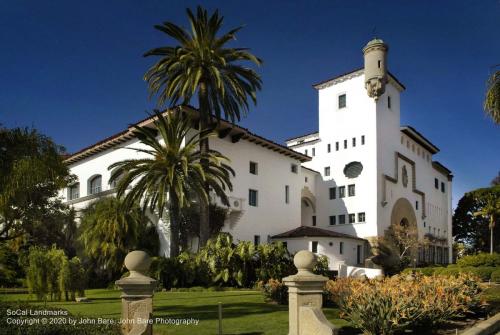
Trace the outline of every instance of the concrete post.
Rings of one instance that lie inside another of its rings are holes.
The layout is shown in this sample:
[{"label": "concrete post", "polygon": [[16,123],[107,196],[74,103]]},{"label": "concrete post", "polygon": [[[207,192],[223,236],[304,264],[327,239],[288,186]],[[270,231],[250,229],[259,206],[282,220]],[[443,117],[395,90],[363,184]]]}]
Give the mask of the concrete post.
[{"label": "concrete post", "polygon": [[125,266],[130,272],[129,276],[116,281],[115,283],[123,292],[121,296],[122,300],[122,320],[124,321],[122,325],[122,333],[125,335],[152,335],[152,303],[154,291],[157,281],[145,275],[149,268],[151,260],[147,253],[143,251],[132,251],[125,257]]},{"label": "concrete post", "polygon": [[315,275],[312,270],[317,261],[315,254],[309,251],[303,250],[297,253],[294,258],[294,264],[298,270],[297,274],[283,278],[284,284],[288,287],[289,295],[289,335],[330,335],[338,333],[333,325],[328,321],[321,310],[322,304],[322,296],[324,285],[328,278],[320,275]]}]

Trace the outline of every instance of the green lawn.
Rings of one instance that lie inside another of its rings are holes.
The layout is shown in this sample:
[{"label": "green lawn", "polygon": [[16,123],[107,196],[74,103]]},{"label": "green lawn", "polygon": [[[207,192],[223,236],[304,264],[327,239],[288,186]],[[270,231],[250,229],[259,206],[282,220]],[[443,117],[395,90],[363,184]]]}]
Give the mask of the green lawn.
[{"label": "green lawn", "polygon": [[[223,334],[239,334],[254,335],[267,334],[272,335],[287,334],[288,328],[288,307],[266,303],[261,292],[252,290],[234,290],[236,291],[200,292],[159,292],[154,295],[154,317],[165,318],[193,318],[201,320],[198,325],[154,325],[154,334],[195,334],[199,335],[206,334],[217,334],[217,327],[218,323],[217,314],[218,303],[221,302],[223,306]],[[87,316],[119,319],[121,311],[120,291],[96,289],[98,290],[86,290],[86,296],[93,301],[86,303],[64,302],[49,302],[50,306],[60,307],[68,310],[72,313]],[[338,309],[330,308],[323,309],[327,317],[332,323],[338,326],[344,326],[348,323],[338,317]],[[0,301],[27,301],[29,296],[25,294],[0,294]]]}]

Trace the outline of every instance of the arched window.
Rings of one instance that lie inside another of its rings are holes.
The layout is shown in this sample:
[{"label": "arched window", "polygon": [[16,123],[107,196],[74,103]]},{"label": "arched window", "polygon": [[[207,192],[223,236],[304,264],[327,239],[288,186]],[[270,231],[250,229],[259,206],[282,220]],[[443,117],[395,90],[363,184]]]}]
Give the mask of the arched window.
[{"label": "arched window", "polygon": [[[110,178],[109,184],[111,189],[113,189],[117,187],[119,183],[123,176],[123,174],[121,174],[114,180],[112,182]],[[112,170],[110,176],[114,174],[116,170]]]},{"label": "arched window", "polygon": [[80,184],[78,183],[76,183],[68,187],[68,191],[67,198],[69,200],[73,200],[79,198],[79,194]]},{"label": "arched window", "polygon": [[102,176],[100,175],[96,175],[89,179],[89,194],[96,194],[100,192],[101,192],[102,187]]}]

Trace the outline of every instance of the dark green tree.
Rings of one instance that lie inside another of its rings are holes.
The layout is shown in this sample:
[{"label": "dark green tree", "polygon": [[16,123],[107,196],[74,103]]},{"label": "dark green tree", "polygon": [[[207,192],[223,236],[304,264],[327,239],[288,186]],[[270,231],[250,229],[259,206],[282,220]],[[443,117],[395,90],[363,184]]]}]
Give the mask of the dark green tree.
[{"label": "dark green tree", "polygon": [[496,124],[500,124],[500,71],[495,71],[488,80],[486,94],[484,104],[484,108],[487,115],[491,117],[491,118]]},{"label": "dark green tree", "polygon": [[59,190],[67,185],[71,179],[68,169],[63,161],[64,148],[55,144],[49,137],[41,134],[36,129],[18,128],[10,129],[0,128],[0,242],[18,238],[28,233],[32,233],[30,238],[36,238],[36,234],[32,234],[42,229],[40,222],[46,220],[48,214],[59,215],[68,209],[60,204],[54,202]]},{"label": "dark green tree", "polygon": [[[196,13],[187,8],[187,14],[190,27],[189,31],[171,22],[165,22],[154,27],[174,40],[175,44],[156,48],[145,53],[146,57],[152,56],[160,58],[146,73],[144,78],[148,83],[150,94],[158,96],[158,106],[162,106],[168,103],[173,106],[179,103],[188,104],[196,96],[199,113],[199,128],[202,132],[213,127],[213,119],[220,120],[222,116],[232,121],[239,121],[242,115],[246,114],[249,108],[249,98],[256,104],[256,92],[261,89],[261,80],[259,76],[253,69],[246,67],[243,63],[248,62],[259,65],[263,62],[244,48],[233,48],[226,46],[229,42],[235,40],[236,34],[242,27],[235,28],[224,34],[219,34],[223,23],[223,17],[216,11],[210,15],[205,9],[198,7]],[[208,203],[200,202],[200,242],[202,246],[206,244],[210,234]],[[199,143],[202,156],[209,152],[209,139],[204,136]],[[209,170],[209,160],[202,159],[201,164],[204,170]],[[209,193],[210,185],[205,183],[205,193]]]},{"label": "dark green tree", "polygon": [[[130,208],[133,204],[142,203],[144,210],[148,209],[162,218],[168,208],[168,214],[170,233],[170,256],[175,257],[179,254],[180,228],[180,217],[182,209],[190,206],[197,198],[200,204],[209,205],[209,195],[204,187],[206,182],[225,205],[229,205],[225,191],[233,189],[230,178],[235,173],[226,163],[230,161],[218,152],[213,150],[203,154],[197,150],[199,142],[212,135],[211,133],[196,133],[192,134],[191,121],[178,107],[163,114],[157,113],[153,122],[154,128],[135,126],[135,133],[140,142],[145,145],[147,149],[132,149],[148,156],[144,158],[130,159],[112,164],[109,169],[113,171],[110,178],[111,182],[118,181],[117,190],[117,197],[123,197],[125,207]],[[202,168],[201,163],[202,159],[208,163],[207,168]]]},{"label": "dark green tree", "polygon": [[[483,188],[466,193],[459,201],[454,213],[452,222],[453,228],[453,234],[455,241],[463,243],[474,252],[489,252],[491,244],[491,232],[493,232],[493,241],[500,241],[500,218],[496,216],[492,230],[491,218],[486,215],[477,215],[486,209],[489,196],[500,200],[500,186],[494,186],[489,188]],[[495,252],[500,252],[500,242],[492,245]]]}]

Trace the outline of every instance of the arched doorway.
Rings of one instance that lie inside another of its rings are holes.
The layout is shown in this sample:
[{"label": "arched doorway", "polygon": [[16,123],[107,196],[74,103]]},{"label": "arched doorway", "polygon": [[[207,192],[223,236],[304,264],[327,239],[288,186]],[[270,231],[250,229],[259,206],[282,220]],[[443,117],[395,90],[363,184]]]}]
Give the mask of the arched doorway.
[{"label": "arched doorway", "polygon": [[395,240],[400,256],[405,255],[415,259],[417,251],[418,232],[416,215],[412,205],[406,198],[401,198],[396,201],[392,210],[391,219],[391,226],[392,236],[397,240]]},{"label": "arched doorway", "polygon": [[307,186],[302,189],[301,194],[301,226],[313,226],[313,219],[316,215],[316,201],[315,197]]},{"label": "arched doorway", "polygon": [[417,227],[417,220],[415,212],[411,203],[405,198],[399,198],[395,203],[392,210],[391,217],[391,225],[400,225],[404,224],[406,227],[413,228]]}]

